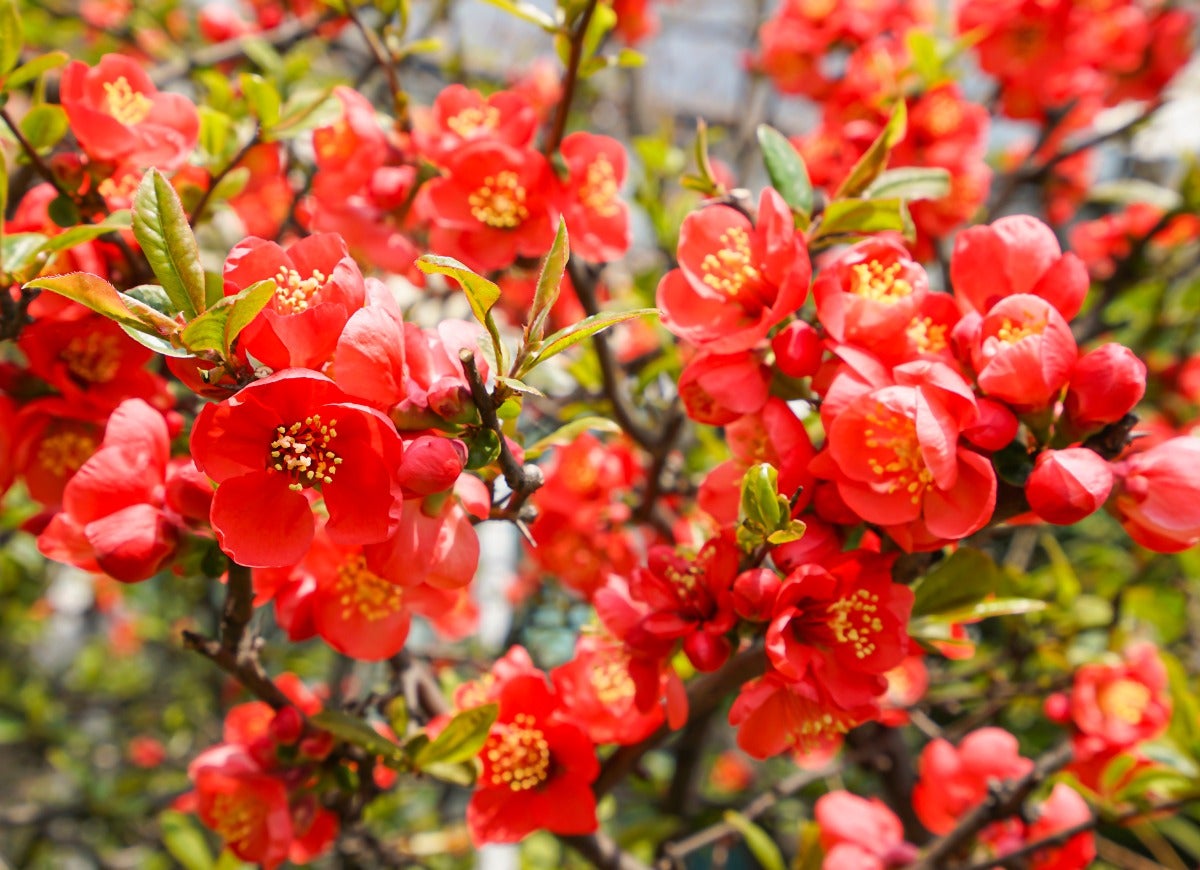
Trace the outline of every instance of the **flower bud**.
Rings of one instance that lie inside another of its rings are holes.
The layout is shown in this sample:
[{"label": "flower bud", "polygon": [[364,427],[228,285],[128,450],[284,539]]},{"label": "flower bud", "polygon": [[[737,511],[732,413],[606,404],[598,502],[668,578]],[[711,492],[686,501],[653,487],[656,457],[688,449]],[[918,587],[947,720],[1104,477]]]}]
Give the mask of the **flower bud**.
[{"label": "flower bud", "polygon": [[464,468],[467,460],[467,449],[461,440],[425,435],[407,443],[400,469],[399,478],[405,493],[423,496],[445,491],[452,487]]},{"label": "flower bud", "polygon": [[1089,448],[1076,447],[1062,450],[1051,450],[1040,454],[1024,489],[1033,512],[1045,521],[1060,525],[1072,524],[1095,512],[1107,499],[1113,486],[1113,474],[1109,463]]},{"label": "flower bud", "polygon": [[1009,445],[1017,435],[1019,421],[1015,414],[1005,405],[987,398],[979,398],[977,402],[978,416],[975,423],[963,430],[962,435],[967,441],[983,450],[991,452],[998,451]]},{"label": "flower bud", "polygon": [[1180,552],[1200,542],[1200,437],[1180,436],[1161,443],[1114,465],[1114,470],[1119,480],[1118,490],[1113,505],[1114,512],[1126,530],[1137,543],[1157,552]]},{"label": "flower bud", "polygon": [[1116,343],[1107,343],[1079,358],[1072,370],[1065,402],[1066,414],[1073,425],[1082,432],[1120,420],[1139,402],[1145,393],[1147,372],[1146,365],[1128,348]]},{"label": "flower bud", "polygon": [[333,735],[325,731],[319,731],[305,738],[300,743],[300,752],[305,757],[317,760],[321,760],[328,756],[335,744]]},{"label": "flower bud", "polygon": [[776,357],[776,365],[781,372],[791,378],[802,378],[814,375],[820,364],[823,352],[823,343],[817,330],[806,321],[794,321],[781,330],[772,340],[772,348]]},{"label": "flower bud", "polygon": [[304,729],[304,721],[300,713],[295,707],[287,706],[279,710],[272,719],[269,727],[270,733],[275,742],[281,745],[292,745],[300,739]]},{"label": "flower bud", "polygon": [[741,573],[735,578],[732,592],[734,609],[741,618],[752,621],[764,622],[770,619],[774,606],[776,597],[782,581],[775,572],[762,568],[756,568]]}]

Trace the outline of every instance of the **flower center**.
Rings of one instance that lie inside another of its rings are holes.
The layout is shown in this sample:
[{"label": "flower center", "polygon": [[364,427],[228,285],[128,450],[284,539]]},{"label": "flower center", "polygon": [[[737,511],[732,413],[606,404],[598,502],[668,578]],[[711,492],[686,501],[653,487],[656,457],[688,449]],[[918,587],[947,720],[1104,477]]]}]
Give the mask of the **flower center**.
[{"label": "flower center", "polygon": [[473,216],[482,223],[498,229],[513,229],[528,219],[529,213],[526,203],[527,192],[516,172],[506,170],[486,177],[482,186],[468,196],[468,202]]},{"label": "flower center", "polygon": [[898,277],[902,270],[902,266],[899,262],[885,267],[876,260],[856,264],[851,267],[852,276],[851,293],[887,305],[891,305],[912,294],[913,290],[912,285],[906,279]]},{"label": "flower center", "polygon": [[314,269],[308,278],[302,278],[296,270],[282,266],[273,278],[276,284],[275,299],[277,309],[289,314],[293,314],[306,310],[316,299],[328,280],[327,276],[319,270]]},{"label": "flower center", "polygon": [[97,384],[111,382],[120,368],[121,356],[116,337],[91,333],[84,336],[77,336],[70,341],[62,352],[61,357],[71,374],[82,381]]},{"label": "flower center", "polygon": [[875,475],[891,478],[886,492],[891,493],[903,488],[910,493],[914,504],[918,503],[925,489],[933,480],[932,472],[926,467],[917,437],[915,420],[893,412],[880,405],[875,413],[868,414],[866,420],[869,425],[865,430],[866,445],[869,449],[885,451],[884,462],[873,456],[868,458],[868,463]]},{"label": "flower center", "polygon": [[732,227],[722,233],[720,237],[723,247],[715,252],[707,254],[702,261],[703,283],[732,298],[739,299],[744,296],[752,296],[762,281],[761,274],[754,264],[749,235],[743,227]]},{"label": "flower center", "polygon": [[233,794],[220,794],[215,797],[212,808],[216,831],[226,843],[233,845],[241,845],[248,841],[254,833],[262,824],[264,812],[261,803]]},{"label": "flower center", "polygon": [[630,676],[625,662],[616,655],[611,655],[593,667],[590,677],[591,683],[599,701],[606,705],[614,705],[627,702],[636,695],[636,685]]},{"label": "flower center", "polygon": [[620,211],[617,201],[618,189],[615,170],[610,160],[602,153],[588,166],[584,183],[579,189],[579,196],[582,203],[586,208],[602,217],[612,217]]},{"label": "flower center", "polygon": [[481,131],[488,132],[495,130],[498,126],[500,114],[497,108],[490,106],[482,107],[468,107],[446,120],[445,124],[450,130],[463,139],[470,138]]},{"label": "flower center", "polygon": [[799,9],[802,15],[812,21],[819,21],[829,16],[836,6],[836,0],[800,0],[799,4]]},{"label": "flower center", "polygon": [[380,577],[368,569],[364,555],[358,554],[350,557],[338,567],[334,583],[338,601],[342,608],[342,620],[349,620],[355,613],[372,622],[394,615],[403,606],[404,600],[403,588]]},{"label": "flower center", "polygon": [[313,485],[332,482],[332,477],[342,460],[329,446],[336,438],[336,418],[323,425],[320,415],[314,415],[294,423],[289,428],[281,425],[276,428],[276,437],[270,444],[270,465],[274,470],[282,472],[294,478],[290,488],[298,491],[305,485]]},{"label": "flower center", "polygon": [[38,463],[52,475],[61,476],[77,471],[96,450],[97,441],[89,435],[70,430],[64,430],[43,438],[38,450]]},{"label": "flower center", "polygon": [[963,122],[963,112],[959,104],[953,97],[946,93],[940,93],[931,98],[932,103],[929,107],[930,110],[926,122],[926,126],[930,134],[935,138],[944,138],[955,132]]},{"label": "flower center", "polygon": [[1108,716],[1129,724],[1135,724],[1141,721],[1145,710],[1151,699],[1150,690],[1143,684],[1133,680],[1124,679],[1118,680],[1102,689],[1098,694],[1098,703],[1102,711]]},{"label": "flower center", "polygon": [[134,91],[125,77],[121,76],[114,81],[102,83],[106,96],[108,113],[121,124],[129,126],[139,124],[151,113],[152,101],[143,94]]},{"label": "flower center", "polygon": [[1002,342],[1009,345],[1015,344],[1026,337],[1042,334],[1047,326],[1047,320],[1032,320],[1023,324],[1015,324],[1008,318],[1004,318],[1000,328],[997,332],[997,338]]},{"label": "flower center", "polygon": [[879,608],[879,597],[865,589],[858,589],[852,595],[841,598],[829,605],[827,611],[830,616],[828,625],[838,643],[847,643],[853,646],[855,657],[861,660],[867,658],[875,652],[877,648],[871,637],[883,629],[883,624],[880,618],[876,615]]},{"label": "flower center", "polygon": [[937,353],[945,350],[948,346],[946,335],[948,327],[944,324],[936,324],[931,317],[914,317],[907,329],[907,334],[909,338],[921,353]]},{"label": "flower center", "polygon": [[548,743],[542,730],[536,727],[536,722],[532,716],[523,713],[516,715],[512,724],[494,726],[485,745],[484,754],[489,770],[486,779],[491,786],[506,786],[515,792],[524,791],[538,786],[549,778],[551,757]]}]

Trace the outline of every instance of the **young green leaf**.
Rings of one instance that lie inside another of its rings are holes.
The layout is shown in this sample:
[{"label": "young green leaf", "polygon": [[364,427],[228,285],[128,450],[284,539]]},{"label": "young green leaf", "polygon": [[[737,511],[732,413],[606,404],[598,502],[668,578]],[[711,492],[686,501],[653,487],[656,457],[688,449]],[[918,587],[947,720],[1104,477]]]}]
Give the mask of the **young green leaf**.
[{"label": "young green leaf", "polygon": [[658,314],[657,309],[649,308],[621,312],[601,313],[586,318],[578,323],[560,330],[549,336],[534,358],[522,366],[518,376],[522,376],[548,359],[568,349],[594,334],[622,322],[645,316]]},{"label": "young green leaf", "polygon": [[59,105],[44,103],[30,109],[20,123],[21,130],[34,150],[40,153],[53,148],[66,134],[69,128],[69,123],[65,110]]},{"label": "young green leaf", "polygon": [[779,848],[767,832],[744,815],[735,810],[727,810],[724,815],[725,821],[742,835],[747,847],[763,870],[786,870],[786,864]]},{"label": "young green leaf", "polygon": [[516,17],[536,25],[548,33],[556,33],[558,29],[558,24],[554,17],[537,6],[523,0],[484,0],[490,4],[502,9]]},{"label": "young green leaf", "polygon": [[940,167],[903,167],[885,171],[878,176],[865,191],[865,196],[870,199],[891,198],[899,198],[907,201],[925,199],[938,199],[949,195],[951,187],[951,179],[948,170]]},{"label": "young green leaf", "polygon": [[757,136],[766,169],[772,185],[780,194],[791,209],[807,218],[811,213],[813,205],[813,189],[803,159],[785,136],[774,128],[766,124],[760,124],[757,129]]},{"label": "young green leaf", "polygon": [[55,50],[39,56],[18,67],[3,80],[4,88],[8,90],[14,90],[36,79],[45,72],[64,66],[70,61],[70,57],[65,51]]},{"label": "young green leaf", "polygon": [[128,209],[111,213],[100,223],[79,225],[47,239],[39,248],[39,253],[56,253],[93,240],[118,230],[127,229],[131,226],[132,216]]},{"label": "young green leaf", "polygon": [[326,709],[310,716],[309,721],[317,727],[329,732],[339,739],[351,743],[364,749],[369,753],[383,758],[385,762],[402,763],[406,762],[406,757],[400,746],[377,732],[363,720],[339,711]]},{"label": "young green leaf", "polygon": [[164,176],[153,167],[146,173],[135,194],[133,204],[133,232],[153,270],[176,309],[183,312],[188,321],[205,310],[205,280],[197,243],[178,195]]},{"label": "young green leaf", "polygon": [[526,448],[524,453],[526,461],[534,461],[551,448],[557,446],[565,446],[573,442],[583,433],[589,431],[603,432],[617,434],[622,430],[616,422],[604,417],[588,416],[573,420]]},{"label": "young green leaf", "polygon": [[530,320],[525,332],[525,342],[540,342],[544,336],[545,325],[551,310],[559,295],[569,255],[569,242],[565,220],[560,217],[558,230],[553,244],[544,262],[538,281],[530,314]]},{"label": "young green leaf", "polygon": [[859,195],[875,180],[886,167],[890,151],[904,138],[907,124],[905,101],[900,100],[882,131],[855,165],[836,193],[834,199],[838,200]]},{"label": "young green leaf", "polygon": [[172,810],[168,810],[159,815],[159,825],[162,832],[163,844],[169,854],[186,870],[213,870],[215,865],[205,837],[191,815]]},{"label": "young green leaf", "polygon": [[433,741],[421,747],[413,758],[413,766],[420,770],[434,764],[450,765],[471,760],[481,749],[498,714],[498,704],[487,704],[463,711],[454,716]]},{"label": "young green leaf", "polygon": [[822,214],[814,239],[821,239],[836,235],[855,234],[863,235],[885,231],[905,232],[909,224],[907,207],[903,200],[893,199],[841,199],[830,203]]},{"label": "young green leaf", "polygon": [[0,75],[10,72],[17,65],[24,42],[22,24],[16,0],[0,0]]},{"label": "young green leaf", "polygon": [[54,292],[80,304],[132,330],[155,335],[170,334],[178,328],[178,324],[170,318],[134,299],[118,292],[109,282],[98,276],[81,272],[77,272],[42,278],[29,282],[27,287]]},{"label": "young green leaf", "polygon": [[962,609],[974,605],[996,590],[1002,581],[1004,575],[989,555],[977,549],[968,547],[962,547],[940,563],[914,586],[915,599],[912,613],[913,617],[931,616]]},{"label": "young green leaf", "polygon": [[500,288],[493,282],[475,273],[456,259],[437,255],[427,254],[416,260],[417,267],[427,274],[439,274],[454,279],[463,288],[475,317],[487,330],[491,339],[498,369],[505,369],[504,348],[496,325],[490,313],[491,309],[501,296]]}]

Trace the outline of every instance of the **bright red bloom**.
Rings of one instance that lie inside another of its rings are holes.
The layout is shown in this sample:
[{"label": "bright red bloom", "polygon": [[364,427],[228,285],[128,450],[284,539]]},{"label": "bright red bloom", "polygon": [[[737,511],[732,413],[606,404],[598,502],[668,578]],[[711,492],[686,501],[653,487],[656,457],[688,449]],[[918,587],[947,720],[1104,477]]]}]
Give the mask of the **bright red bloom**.
[{"label": "bright red bloom", "polygon": [[350,546],[383,541],[398,529],[403,498],[397,475],[402,475],[403,444],[390,421],[377,411],[352,402],[331,380],[312,372],[292,368],[251,384],[223,403],[204,406],[191,433],[191,449],[196,465],[218,483],[210,518],[222,548],[239,563],[253,567],[279,567],[297,563],[309,548],[315,523],[304,488],[315,488],[322,494],[329,516],[327,531],[334,542]]},{"label": "bright red bloom", "polygon": [[820,841],[825,853],[822,870],[883,870],[908,864],[916,855],[916,848],[905,842],[902,822],[883,802],[876,798],[865,799],[846,791],[839,790],[830,792],[818,798],[814,807],[814,817],[820,829]]},{"label": "bright red bloom", "polygon": [[813,286],[818,318],[831,338],[839,342],[849,342],[868,348],[881,357],[892,355],[906,343],[906,332],[929,291],[927,275],[922,267],[910,258],[905,248],[897,240],[879,238],[860,242],[823,263]]},{"label": "bright red bloom", "polygon": [[656,704],[643,711],[636,703],[637,685],[630,671],[630,656],[621,643],[609,636],[583,633],[577,641],[575,657],[569,662],[554,669],[550,675],[571,719],[582,728],[593,743],[633,744],[645,739],[663,723],[665,718],[663,705]]},{"label": "bright red bloom", "polygon": [[715,353],[731,353],[748,349],[766,337],[769,330],[798,308],[807,297],[811,268],[803,235],[796,233],[791,212],[777,192],[767,187],[761,196],[755,225],[740,211],[725,205],[711,205],[687,215],[681,227],[678,246],[679,269],[668,272],[658,286],[657,301],[666,327],[677,336]]},{"label": "bright red bloom", "polygon": [[1116,343],[1107,343],[1080,357],[1072,370],[1065,400],[1065,411],[1072,425],[1081,432],[1091,430],[1119,420],[1132,410],[1145,394],[1147,369],[1145,364],[1131,349]]},{"label": "bright red bloom", "polygon": [[1076,671],[1072,688],[1066,699],[1065,719],[1074,727],[1073,741],[1078,759],[1084,761],[1096,756],[1130,749],[1162,735],[1169,724],[1172,707],[1166,670],[1156,648],[1150,642],[1131,644],[1125,651],[1122,662],[1114,664],[1103,663],[1084,665]]},{"label": "bright red bloom", "polygon": [[821,566],[806,565],[789,575],[780,589],[766,636],[766,649],[769,660],[781,675],[792,680],[803,679],[816,659],[825,661],[820,674],[831,697],[845,708],[867,703],[886,689],[882,675],[902,661],[908,649],[907,623],[913,602],[912,590],[891,580],[892,557],[855,550]]},{"label": "bright red bloom", "polygon": [[1158,552],[1180,552],[1200,542],[1200,438],[1183,436],[1171,439],[1114,464],[1113,470],[1118,482],[1112,509],[1125,529],[1136,542]]},{"label": "bright red bloom", "polygon": [[769,399],[770,369],[762,362],[759,354],[743,352],[727,354],[716,354],[702,351],[687,362],[679,376],[678,389],[689,417],[698,422],[718,426],[727,425],[746,414],[754,414],[762,409]]},{"label": "bright red bloom", "polygon": [[[1059,832],[1093,821],[1093,813],[1079,793],[1065,783],[1058,783],[1053,788],[1049,796],[1035,808],[1035,820],[1028,827],[1025,835],[1028,843],[1050,838]],[[1095,831],[1086,830],[1070,838],[1064,844],[1040,851],[1034,854],[1030,862],[1031,870],[1080,870],[1091,866],[1096,854]]]},{"label": "bright red bloom", "polygon": [[234,247],[226,259],[223,272],[225,296],[233,295],[261,280],[275,279],[276,291],[267,305],[239,337],[239,347],[255,359],[276,370],[292,367],[319,369],[331,356],[347,320],[367,302],[364,278],[341,238],[335,234],[327,233],[305,237],[286,249],[264,239],[250,238]]},{"label": "bright red bloom", "polygon": [[287,217],[292,199],[292,191],[286,175],[285,152],[281,143],[271,142],[257,145],[250,149],[238,163],[236,168],[245,169],[250,173],[245,186],[236,196],[229,198],[228,203],[240,219],[247,235],[264,238],[273,238],[278,236]]},{"label": "bright red bloom", "polygon": [[555,211],[552,206],[552,173],[546,159],[537,151],[517,148],[498,141],[482,140],[456,149],[445,161],[446,176],[429,182],[425,190],[430,220],[433,224],[430,245],[437,252],[457,257],[473,268],[483,271],[499,270],[510,265],[520,256],[539,257],[548,252],[555,234]]},{"label": "bright red bloom", "polygon": [[980,320],[977,315],[969,315],[960,322],[956,335],[969,350],[979,387],[990,397],[1008,403],[1021,412],[1041,409],[1055,402],[1067,383],[1078,356],[1078,349],[1067,322],[1051,303],[1034,295],[1020,294],[1003,298]]},{"label": "bright red bloom", "polygon": [[[38,539],[38,547],[45,556],[89,570],[100,570],[121,581],[136,582],[154,576],[175,554],[186,515],[207,508],[202,494],[178,478],[185,468],[195,471],[190,460],[169,465],[169,431],[161,414],[139,399],[123,402],[110,417],[100,449],[92,455],[69,481],[64,491],[62,512],[55,515]],[[173,504],[172,495],[186,496],[185,504]]]},{"label": "bright red bloom", "polygon": [[196,145],[199,131],[199,117],[195,106],[185,96],[158,91],[147,72],[134,59],[118,54],[106,54],[94,68],[75,60],[64,70],[60,88],[60,98],[77,140],[89,156],[101,160],[170,170],[182,165]]},{"label": "bright red bloom", "polygon": [[797,681],[787,679],[773,670],[769,670],[764,676],[744,684],[730,710],[729,723],[738,728],[737,741],[739,748],[756,758],[764,759],[790,750],[799,762],[818,763],[840,747],[845,734],[853,727],[876,716],[879,708],[873,702],[847,709],[839,706],[827,692],[822,681],[807,678]]},{"label": "bright red bloom", "polygon": [[261,772],[256,762],[239,747],[223,746],[209,750],[197,758],[189,769],[196,788],[197,810],[202,821],[220,836],[230,851],[240,859],[257,863],[267,870],[271,870],[287,860],[294,834],[285,784],[279,779]]},{"label": "bright red bloom", "polygon": [[0,501],[13,482],[16,472],[15,450],[16,444],[16,406],[6,394],[0,392]]},{"label": "bright red bloom", "polygon": [[494,141],[518,148],[527,148],[532,145],[538,119],[531,105],[521,94],[508,90],[498,91],[486,97],[479,92],[459,84],[450,84],[440,91],[428,113],[416,112],[413,136],[413,145],[432,162],[441,163],[460,146],[480,140]]},{"label": "bright red bloom", "polygon": [[566,835],[591,833],[597,826],[595,799],[590,786],[600,770],[592,743],[580,727],[566,719],[561,700],[548,685],[543,674],[539,673],[514,677],[504,683],[496,697],[500,711],[479,757],[483,765],[465,817],[474,844],[516,842],[538,829]]},{"label": "bright red bloom", "polygon": [[908,709],[922,699],[928,687],[929,675],[920,650],[906,656],[901,663],[887,672],[884,676],[887,682],[886,694],[882,700],[883,709],[879,720],[891,727],[897,727],[907,724],[910,719]]},{"label": "bright red bloom", "polygon": [[1087,271],[1082,261],[1072,253],[1063,254],[1053,230],[1038,219],[1025,215],[1015,215],[1002,218],[990,224],[968,228],[956,236],[950,267],[951,280],[955,295],[964,311],[975,311],[986,315],[1001,300],[1011,296],[1030,294],[1049,301],[1065,321],[1072,319],[1081,308],[1089,287]]},{"label": "bright red bloom", "polygon": [[1033,768],[1033,761],[1020,756],[1016,737],[999,728],[989,727],[979,729],[967,735],[956,748],[944,739],[938,738],[927,744],[919,759],[919,780],[913,791],[913,805],[922,823],[932,832],[940,835],[949,832],[960,818],[986,798],[990,783],[1022,777]]},{"label": "bright red bloom", "polygon": [[1075,447],[1061,450],[1047,450],[1040,454],[1025,485],[1025,491],[1031,508],[1042,520],[1059,525],[1071,525],[1098,510],[1108,498],[1113,484],[1113,475],[1109,463],[1089,448]]},{"label": "bright red bloom", "polygon": [[568,135],[562,142],[560,151],[568,170],[568,176],[563,185],[562,210],[567,227],[572,251],[584,259],[594,262],[606,262],[618,259],[628,250],[631,240],[628,205],[618,195],[626,174],[626,153],[620,142],[609,137],[581,131]]},{"label": "bright red bloom", "polygon": [[57,396],[29,401],[17,414],[13,432],[16,436],[14,463],[15,469],[23,480],[31,498],[48,508],[58,508],[61,504],[65,487],[70,478],[96,450],[102,438],[104,421],[93,409],[82,408]]}]

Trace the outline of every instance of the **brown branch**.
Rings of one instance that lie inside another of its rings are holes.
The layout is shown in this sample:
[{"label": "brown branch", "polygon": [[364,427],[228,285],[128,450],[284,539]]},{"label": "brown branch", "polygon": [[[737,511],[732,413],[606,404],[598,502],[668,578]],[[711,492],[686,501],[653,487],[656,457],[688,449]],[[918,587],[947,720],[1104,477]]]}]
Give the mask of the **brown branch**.
[{"label": "brown branch", "polygon": [[411,126],[408,113],[408,97],[401,85],[395,62],[376,32],[366,26],[362,20],[354,4],[354,0],[348,0],[343,4],[347,16],[361,35],[377,66],[384,71],[396,118],[396,122],[401,130],[407,131]]},{"label": "brown branch", "polygon": [[937,870],[946,866],[947,860],[960,852],[989,824],[1018,814],[1029,795],[1050,776],[1070,763],[1074,756],[1071,742],[1065,741],[1038,758],[1030,772],[1019,778],[1002,782],[993,787],[985,800],[960,819],[954,829],[933,843],[910,870]]},{"label": "brown branch", "polygon": [[522,465],[516,458],[509,447],[502,427],[496,413],[496,404],[494,396],[488,393],[481,376],[472,350],[464,348],[458,353],[471,391],[473,401],[479,412],[483,425],[496,434],[499,441],[499,461],[504,478],[511,491],[511,495],[505,505],[504,516],[517,521],[523,520],[522,507],[531,494],[544,484],[544,476],[540,468],[533,464]]},{"label": "brown branch", "polygon": [[0,118],[11,132],[38,175],[51,184],[60,196],[74,201],[75,197],[71,191],[67,189],[25,136],[19,125],[12,119],[6,108],[0,107]]},{"label": "brown branch", "polygon": [[559,836],[560,841],[569,846],[600,870],[650,870],[647,866],[633,856],[621,849],[618,844],[602,831],[585,835]]},{"label": "brown branch", "polygon": [[578,82],[579,67],[582,61],[583,46],[588,28],[598,4],[598,0],[588,0],[588,3],[577,20],[569,36],[569,52],[566,67],[562,81],[562,96],[556,110],[550,135],[547,139],[543,150],[546,157],[551,157],[558,148],[564,136],[570,109]]},{"label": "brown branch", "polygon": [[190,225],[195,227],[204,214],[206,208],[219,184],[245,159],[251,149],[261,142],[261,128],[256,126],[254,133],[246,144],[242,146],[232,159],[214,176],[196,204],[189,218]]}]

